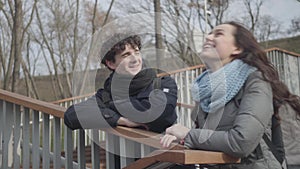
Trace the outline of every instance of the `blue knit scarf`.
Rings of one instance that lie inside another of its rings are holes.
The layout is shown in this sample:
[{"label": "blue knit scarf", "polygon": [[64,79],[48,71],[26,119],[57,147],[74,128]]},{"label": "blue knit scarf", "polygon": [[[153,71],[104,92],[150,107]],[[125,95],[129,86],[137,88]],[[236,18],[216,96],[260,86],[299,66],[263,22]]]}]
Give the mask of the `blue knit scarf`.
[{"label": "blue knit scarf", "polygon": [[241,59],[236,59],[214,72],[207,70],[200,75],[193,83],[191,89],[192,96],[194,101],[199,102],[201,107],[204,112],[211,113],[216,112],[220,108],[224,107],[226,103],[228,103],[239,91],[244,84],[249,75],[257,69],[245,63]]}]

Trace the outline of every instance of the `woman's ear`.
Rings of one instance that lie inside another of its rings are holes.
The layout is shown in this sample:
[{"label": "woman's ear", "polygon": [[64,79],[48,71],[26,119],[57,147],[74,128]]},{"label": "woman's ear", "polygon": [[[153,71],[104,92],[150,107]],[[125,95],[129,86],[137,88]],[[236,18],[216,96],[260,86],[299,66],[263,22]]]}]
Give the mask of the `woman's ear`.
[{"label": "woman's ear", "polygon": [[243,49],[238,47],[233,51],[232,55],[237,55],[242,53],[243,51]]},{"label": "woman's ear", "polygon": [[108,67],[112,70],[115,70],[117,66],[114,62],[107,60],[105,62],[107,66]]}]

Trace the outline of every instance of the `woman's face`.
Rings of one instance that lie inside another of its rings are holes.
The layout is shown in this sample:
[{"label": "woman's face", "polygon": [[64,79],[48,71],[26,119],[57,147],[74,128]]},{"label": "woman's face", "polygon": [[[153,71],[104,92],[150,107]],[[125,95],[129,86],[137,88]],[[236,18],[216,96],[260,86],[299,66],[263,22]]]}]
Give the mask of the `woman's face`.
[{"label": "woman's face", "polygon": [[233,56],[242,52],[235,44],[235,40],[234,33],[236,29],[235,27],[229,24],[222,24],[217,26],[207,35],[206,40],[203,46],[203,49],[201,55],[202,58],[207,65],[216,63],[214,62],[220,62],[221,60],[222,66],[232,61],[234,57]]}]

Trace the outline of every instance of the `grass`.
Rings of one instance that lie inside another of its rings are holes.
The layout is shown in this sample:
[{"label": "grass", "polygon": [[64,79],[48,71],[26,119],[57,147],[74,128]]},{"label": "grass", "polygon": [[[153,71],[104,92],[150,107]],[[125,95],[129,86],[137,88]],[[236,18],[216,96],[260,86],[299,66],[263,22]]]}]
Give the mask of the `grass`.
[{"label": "grass", "polygon": [[289,38],[285,38],[274,40],[268,41],[266,42],[262,42],[261,45],[264,49],[272,48],[273,47],[277,47],[283,49],[300,54],[300,35],[298,36],[297,36]]}]

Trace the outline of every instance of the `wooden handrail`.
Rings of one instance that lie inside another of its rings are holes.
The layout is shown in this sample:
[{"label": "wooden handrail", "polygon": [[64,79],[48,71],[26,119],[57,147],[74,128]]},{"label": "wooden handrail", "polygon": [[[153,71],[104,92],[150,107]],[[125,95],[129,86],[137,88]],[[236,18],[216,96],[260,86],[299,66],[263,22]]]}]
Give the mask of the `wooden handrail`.
[{"label": "wooden handrail", "polygon": [[242,159],[235,157],[233,157],[222,152],[205,151],[201,150],[195,150],[186,149],[182,150],[157,150],[152,153],[148,156],[140,159],[123,168],[124,169],[136,169],[145,168],[149,166],[158,162],[167,162],[181,164],[187,165],[190,164],[211,164],[240,163]]},{"label": "wooden handrail", "polygon": [[56,117],[62,118],[64,117],[64,113],[66,110],[67,109],[58,105],[42,101],[38,100],[22,95],[10,92],[0,89],[0,99],[22,106],[35,110],[43,112]]},{"label": "wooden handrail", "polygon": [[[186,149],[184,150],[170,150],[166,151],[162,150],[157,150],[158,156],[156,156],[157,160],[158,161],[171,162],[185,164],[212,164],[233,163],[238,163],[240,162],[240,158],[230,156],[222,152],[207,151],[199,150],[194,150]],[[176,157],[176,156],[181,158],[173,158]]]},{"label": "wooden handrail", "polygon": [[201,64],[197,65],[185,68],[172,71],[164,73],[162,73],[158,74],[159,77],[162,76],[175,74],[180,72],[184,72],[190,70],[192,70],[200,68],[204,68],[206,66],[204,64]]},{"label": "wooden handrail", "polygon": [[[121,137],[134,141],[150,146],[155,148],[162,149],[161,145],[160,144],[160,137],[164,135],[141,129],[125,127],[121,126],[117,126],[116,128],[112,129],[104,130],[109,132],[117,136]],[[171,148],[169,149],[176,150],[181,150],[185,149],[182,145],[175,143],[174,143],[170,146]]]},{"label": "wooden handrail", "polygon": [[300,54],[293,52],[283,49],[276,47],[272,47],[274,48],[265,49],[265,51],[266,53],[272,51],[278,51],[289,54],[290,55],[297,56],[295,57],[300,57]]},{"label": "wooden handrail", "polygon": [[[53,102],[51,103],[38,100],[22,95],[14,93],[0,89],[0,99],[2,99],[28,108],[44,112],[50,115],[54,115],[52,116],[63,118],[63,115],[66,110],[67,109],[63,107],[55,104]],[[188,108],[192,108],[195,106],[193,105],[182,103],[177,103],[177,105],[183,107]]]},{"label": "wooden handrail", "polygon": [[77,96],[69,98],[58,100],[52,102],[50,103],[56,104],[63,103],[61,102],[66,102],[74,100],[83,98],[88,97],[89,97],[95,94],[95,91],[94,93],[90,93],[79,96]]},{"label": "wooden handrail", "polygon": [[182,103],[178,102],[177,101],[177,106],[186,108],[193,109],[195,105]]},{"label": "wooden handrail", "polygon": [[[83,96],[78,96],[70,98],[59,100],[52,102],[50,103],[57,104],[64,102],[71,101],[77,99],[79,99],[91,96],[96,93],[89,93],[91,94],[81,95]],[[186,108],[190,108],[190,109],[194,108],[194,105],[190,104],[183,103],[177,102],[177,106],[183,107]]]}]

